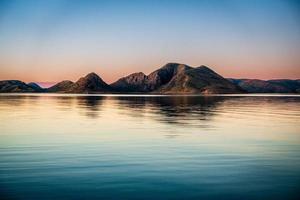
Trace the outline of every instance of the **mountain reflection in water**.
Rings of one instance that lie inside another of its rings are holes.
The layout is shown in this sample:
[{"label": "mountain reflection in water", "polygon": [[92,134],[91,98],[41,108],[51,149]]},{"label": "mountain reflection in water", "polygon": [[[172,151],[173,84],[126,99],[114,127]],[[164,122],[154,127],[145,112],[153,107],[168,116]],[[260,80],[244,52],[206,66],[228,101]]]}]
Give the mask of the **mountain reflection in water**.
[{"label": "mountain reflection in water", "polygon": [[54,95],[7,95],[1,94],[0,102],[0,199],[202,199],[298,199],[300,176],[300,98],[283,96],[108,96]]}]

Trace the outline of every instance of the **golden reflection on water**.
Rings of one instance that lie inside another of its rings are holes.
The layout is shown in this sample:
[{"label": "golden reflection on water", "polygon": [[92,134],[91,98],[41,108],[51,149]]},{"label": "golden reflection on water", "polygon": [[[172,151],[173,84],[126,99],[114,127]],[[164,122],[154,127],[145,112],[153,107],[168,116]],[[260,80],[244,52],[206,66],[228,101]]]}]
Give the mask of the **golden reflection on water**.
[{"label": "golden reflection on water", "polygon": [[86,134],[98,132],[101,134],[118,134],[122,131],[128,138],[135,134],[143,135],[146,139],[156,134],[160,135],[177,136],[182,136],[181,140],[196,137],[202,138],[207,137],[206,133],[211,133],[209,137],[213,135],[217,134],[220,139],[235,137],[262,139],[264,138],[283,139],[294,141],[299,141],[300,98],[296,97],[203,97],[196,96],[158,97],[143,97],[135,96],[131,97],[121,96],[42,96],[0,96],[0,105],[1,135],[24,134],[30,134],[33,136],[39,136],[36,134]]}]

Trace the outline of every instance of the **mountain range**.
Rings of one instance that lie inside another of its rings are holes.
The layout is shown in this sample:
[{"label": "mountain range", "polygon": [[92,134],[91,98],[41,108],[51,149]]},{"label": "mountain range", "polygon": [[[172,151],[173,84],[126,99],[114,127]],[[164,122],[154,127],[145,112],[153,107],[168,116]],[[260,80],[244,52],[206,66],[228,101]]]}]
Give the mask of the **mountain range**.
[{"label": "mountain range", "polygon": [[49,88],[41,88],[37,83],[29,83],[27,84],[18,80],[8,80],[0,81],[0,92],[4,93],[15,92],[30,92],[67,93],[143,93],[166,94],[220,94],[243,93],[300,93],[300,80],[292,80],[284,79],[263,81],[265,80],[249,79],[227,79],[218,74],[206,66],[192,67],[184,64],[174,63],[169,63],[147,75],[141,72],[131,74],[118,80],[110,85],[106,83],[95,73],[90,73],[75,82],[67,80],[62,81]]}]

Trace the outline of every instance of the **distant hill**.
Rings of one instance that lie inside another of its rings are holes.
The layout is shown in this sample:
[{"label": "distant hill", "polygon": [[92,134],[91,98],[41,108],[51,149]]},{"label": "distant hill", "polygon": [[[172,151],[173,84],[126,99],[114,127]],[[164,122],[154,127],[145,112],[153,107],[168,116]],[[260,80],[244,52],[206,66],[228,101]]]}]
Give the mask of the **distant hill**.
[{"label": "distant hill", "polygon": [[236,85],[240,87],[249,93],[300,93],[300,80],[290,80],[286,79],[270,80],[267,81],[255,79],[227,79]]},{"label": "distant hill", "polygon": [[218,94],[223,93],[221,94],[234,93],[245,93],[239,86],[235,85],[212,70],[205,66],[201,66],[196,68],[190,68],[183,70],[179,71],[169,82],[158,89],[157,91],[163,93],[169,93],[174,94],[178,93],[189,94],[195,94],[199,93],[204,94]]},{"label": "distant hill", "polygon": [[35,83],[26,83],[16,80],[8,80],[0,81],[0,93],[27,92],[71,93],[141,93],[164,94],[219,94],[242,93],[300,93],[300,79],[296,80],[281,79],[264,81],[265,80],[249,79],[226,79],[206,66],[192,67],[184,64],[174,63],[169,63],[147,75],[141,72],[134,73],[120,79],[110,85],[106,83],[95,73],[90,73],[75,82],[67,80],[62,81],[46,89],[41,87]]},{"label": "distant hill", "polygon": [[81,77],[78,81],[74,83],[71,81],[64,81],[60,82],[53,86],[47,89],[48,92],[52,92],[69,93],[103,93],[112,92],[113,90],[110,86],[103,81],[96,73],[90,73],[84,77]]},{"label": "distant hill", "polygon": [[116,90],[116,91],[131,92],[149,92],[150,90],[148,86],[148,82],[147,77],[144,73],[140,72],[136,73],[134,73],[125,77],[124,77],[113,83],[110,86]]},{"label": "distant hill", "polygon": [[27,84],[29,86],[35,90],[37,92],[42,92],[45,90],[36,83],[32,82],[31,82]]},{"label": "distant hill", "polygon": [[162,94],[170,93],[174,94],[178,93],[183,94],[208,93],[239,93],[243,92],[243,90],[226,79],[216,73],[207,67],[203,66],[195,68],[183,64],[173,63],[169,63],[157,70],[151,73],[147,76],[141,72],[132,74],[121,79],[111,84],[112,88],[120,92],[135,92],[139,93],[141,92],[164,93]]},{"label": "distant hill", "polygon": [[152,92],[158,89],[162,86],[166,84],[175,76],[182,71],[192,68],[186,65],[174,63],[169,63],[157,70],[151,73],[147,76],[141,72],[137,73],[134,73],[130,75],[120,79],[117,81],[111,84],[111,85],[116,91],[127,92]]},{"label": "distant hill", "polygon": [[53,92],[55,93],[60,92],[64,92],[69,90],[74,83],[73,82],[68,80],[63,80],[65,81],[62,81],[47,89],[47,92]]},{"label": "distant hill", "polygon": [[3,93],[7,93],[12,92],[10,93],[28,92],[41,92],[44,90],[38,86],[35,85],[31,83],[32,84],[27,84],[21,81],[17,80],[3,80],[5,81],[0,81],[0,92]]}]

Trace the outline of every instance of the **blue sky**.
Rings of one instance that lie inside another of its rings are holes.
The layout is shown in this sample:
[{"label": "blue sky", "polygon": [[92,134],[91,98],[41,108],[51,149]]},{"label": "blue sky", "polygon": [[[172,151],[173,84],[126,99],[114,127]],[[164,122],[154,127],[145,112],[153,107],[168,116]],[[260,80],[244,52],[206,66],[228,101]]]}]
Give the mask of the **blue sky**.
[{"label": "blue sky", "polygon": [[148,73],[168,62],[179,62],[194,66],[207,65],[217,72],[227,77],[242,77],[268,79],[275,78],[300,78],[299,54],[300,50],[300,1],[278,0],[183,0],[179,1],[163,0],[125,0],[121,1],[71,0],[0,0],[0,79],[20,79],[26,81],[58,81],[64,79],[75,80],[86,73],[93,71],[97,73],[107,82],[111,82],[122,76],[138,71]]}]

